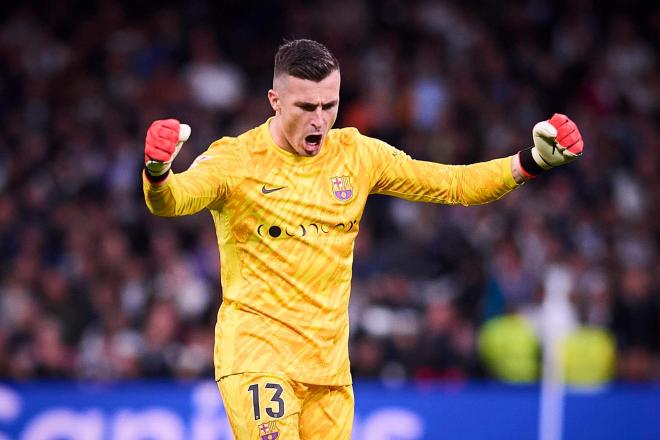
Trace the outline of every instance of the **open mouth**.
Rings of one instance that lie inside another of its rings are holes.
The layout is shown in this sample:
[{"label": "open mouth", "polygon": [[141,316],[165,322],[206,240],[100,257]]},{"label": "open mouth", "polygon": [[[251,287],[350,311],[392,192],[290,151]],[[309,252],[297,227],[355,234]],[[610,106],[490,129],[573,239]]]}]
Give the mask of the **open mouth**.
[{"label": "open mouth", "polygon": [[314,134],[306,136],[304,139],[305,150],[310,153],[318,151],[321,145],[322,138],[322,134]]},{"label": "open mouth", "polygon": [[317,146],[320,145],[321,140],[322,136],[321,134],[313,134],[305,137],[305,143],[311,145]]}]

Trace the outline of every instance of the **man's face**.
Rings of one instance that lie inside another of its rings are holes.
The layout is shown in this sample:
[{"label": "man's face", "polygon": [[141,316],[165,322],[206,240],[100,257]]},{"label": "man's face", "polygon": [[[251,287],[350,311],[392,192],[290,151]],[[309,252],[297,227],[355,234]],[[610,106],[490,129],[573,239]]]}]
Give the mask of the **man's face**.
[{"label": "man's face", "polygon": [[276,143],[287,151],[304,156],[314,156],[318,154],[326,138],[328,132],[336,120],[339,102],[340,72],[336,70],[319,82],[297,78],[289,75],[282,75],[275,79],[273,89],[269,90],[268,97],[271,104],[276,113],[275,119],[271,124],[271,132]]}]

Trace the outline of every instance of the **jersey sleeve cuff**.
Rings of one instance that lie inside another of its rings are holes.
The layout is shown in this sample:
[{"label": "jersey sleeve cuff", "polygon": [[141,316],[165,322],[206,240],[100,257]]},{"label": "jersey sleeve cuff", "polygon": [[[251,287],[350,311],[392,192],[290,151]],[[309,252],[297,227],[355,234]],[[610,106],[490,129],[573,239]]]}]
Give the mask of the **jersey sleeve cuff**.
[{"label": "jersey sleeve cuff", "polygon": [[145,167],[142,174],[143,182],[146,186],[155,189],[164,187],[171,173],[171,170],[169,170],[161,176],[152,176]]}]

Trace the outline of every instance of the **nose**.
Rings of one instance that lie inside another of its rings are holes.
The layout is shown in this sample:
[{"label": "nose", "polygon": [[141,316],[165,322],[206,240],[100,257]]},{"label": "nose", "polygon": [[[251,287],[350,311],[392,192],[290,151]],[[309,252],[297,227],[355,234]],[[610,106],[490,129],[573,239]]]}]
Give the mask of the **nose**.
[{"label": "nose", "polygon": [[311,122],[312,126],[316,129],[320,129],[323,125],[322,110],[319,106],[314,112],[313,115]]}]

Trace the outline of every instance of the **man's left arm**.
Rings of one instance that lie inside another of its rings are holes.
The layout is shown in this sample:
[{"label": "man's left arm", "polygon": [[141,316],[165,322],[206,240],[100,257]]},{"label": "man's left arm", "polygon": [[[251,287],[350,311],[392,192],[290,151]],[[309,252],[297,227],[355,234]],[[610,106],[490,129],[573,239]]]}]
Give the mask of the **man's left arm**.
[{"label": "man's left arm", "polygon": [[402,152],[384,143],[375,140],[374,151],[375,161],[373,193],[392,195],[414,201],[421,201],[450,204],[474,205],[486,203],[499,199],[522,183],[553,167],[572,161],[581,155],[583,145],[580,133],[574,123],[564,116],[555,114],[550,120],[538,123],[533,130],[534,147],[524,150],[513,156],[467,165],[450,165],[414,160]]}]

